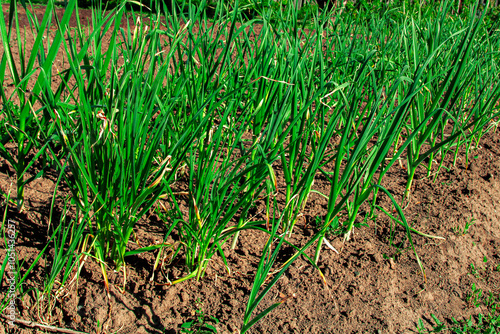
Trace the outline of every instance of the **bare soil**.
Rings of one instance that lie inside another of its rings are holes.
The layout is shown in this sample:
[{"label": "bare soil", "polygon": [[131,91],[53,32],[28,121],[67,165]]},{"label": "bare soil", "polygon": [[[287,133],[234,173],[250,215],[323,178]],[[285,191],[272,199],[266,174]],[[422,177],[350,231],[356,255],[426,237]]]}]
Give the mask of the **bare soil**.
[{"label": "bare soil", "polygon": [[[482,138],[478,146],[469,151],[470,162],[466,165],[464,148],[454,167],[449,156],[434,183],[423,168],[418,171],[410,201],[404,212],[407,220],[417,230],[446,238],[438,241],[414,235],[415,248],[425,267],[427,283],[422,275],[407,241],[403,243],[404,229],[393,223],[383,212],[379,212],[376,221],[368,221],[369,226],[356,229],[352,240],[343,244],[341,237],[330,237],[329,241],[341,254],[336,254],[325,246],[318,264],[326,280],[324,284],[319,274],[303,257],[297,260],[266,297],[262,307],[289,297],[287,301],[255,326],[251,333],[415,333],[417,321],[421,318],[430,329],[431,314],[448,323],[453,317],[459,320],[486,311],[467,302],[473,284],[487,292],[500,293],[500,273],[497,268],[500,263],[500,213],[497,209],[500,202],[500,131],[493,130]],[[244,311],[266,235],[258,232],[243,233],[234,252],[224,245],[230,267],[230,274],[225,269],[219,256],[212,261],[205,277],[199,281],[193,279],[170,287],[167,280],[186,275],[181,256],[169,264],[165,263],[151,281],[156,252],[129,257],[125,290],[121,291],[124,275],[110,271],[110,294],[108,299],[99,265],[89,257],[84,264],[79,280],[67,285],[67,289],[50,311],[44,303],[38,304],[34,288],[42,289],[45,278],[45,265],[50,265],[50,256],[34,268],[23,287],[26,293],[17,300],[18,319],[91,333],[178,333],[182,323],[195,319],[197,309],[220,320],[217,327],[219,333],[237,333],[241,326]],[[47,229],[51,203],[57,175],[49,173],[46,177],[30,183],[26,190],[27,212],[19,214],[14,207],[8,207],[7,218],[18,223],[17,252],[24,273],[48,241]],[[326,214],[326,199],[312,193],[303,214],[296,226],[292,242],[298,245],[304,244],[315,232],[315,221]],[[137,243],[142,246],[162,242],[166,227],[153,212],[136,227]],[[406,182],[406,170],[395,166],[385,178],[384,186],[400,201]],[[14,191],[14,172],[6,161],[0,161],[0,187],[3,192]],[[12,329],[2,317],[0,333],[34,333],[45,332],[19,323]],[[313,188],[327,194],[330,186],[319,174]],[[54,222],[61,213],[65,189],[63,185],[54,210]],[[380,194],[380,205],[390,212],[394,209],[387,197]],[[285,248],[280,255],[278,265],[292,255],[292,250]],[[85,22],[91,18],[91,11],[80,9],[80,19]],[[0,298],[4,297],[9,285],[4,278],[0,287]],[[474,222],[467,232],[463,233],[467,222]],[[43,15],[44,7],[37,7],[37,14]],[[0,259],[4,260],[6,252],[1,248]],[[5,16],[9,5],[2,5]]]}]

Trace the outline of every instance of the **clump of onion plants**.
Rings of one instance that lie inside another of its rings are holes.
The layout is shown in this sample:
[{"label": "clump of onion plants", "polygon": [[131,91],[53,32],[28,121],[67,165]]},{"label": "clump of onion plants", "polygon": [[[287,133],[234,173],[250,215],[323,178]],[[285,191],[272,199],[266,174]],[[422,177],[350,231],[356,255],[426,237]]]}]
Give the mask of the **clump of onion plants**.
[{"label": "clump of onion plants", "polygon": [[[3,104],[0,108],[1,112],[0,147],[0,156],[7,161],[16,173],[17,209],[21,212],[24,208],[24,191],[27,184],[42,175],[42,171],[28,178],[26,174],[37,160],[45,154],[54,130],[54,125],[49,123],[51,110],[61,98],[62,93],[66,86],[64,79],[54,93],[51,89],[51,83],[56,75],[53,68],[53,62],[62,44],[71,13],[76,3],[68,3],[68,10],[62,18],[51,45],[44,43],[45,34],[50,34],[50,26],[53,15],[54,2],[48,2],[46,13],[40,21],[30,12],[26,3],[21,3],[26,10],[30,27],[36,36],[30,55],[26,43],[26,36],[22,34],[22,28],[19,24],[19,16],[16,2],[11,0],[9,9],[8,22],[2,17],[0,21],[0,35],[3,48],[3,52],[0,63],[0,80],[3,84],[0,88],[0,94]],[[13,92],[8,96],[6,90],[8,79],[12,81]],[[15,144],[15,150],[8,149],[8,143]],[[19,61],[13,57],[16,52],[19,56]],[[16,44],[10,42],[17,39]]]},{"label": "clump of onion plants", "polygon": [[[408,135],[414,134],[406,154],[408,176],[405,197],[409,196],[417,167],[427,160],[428,177],[430,176],[432,164],[436,156],[440,156],[441,162],[437,168],[441,168],[446,153],[454,148],[455,158],[459,148],[472,142],[474,138],[481,135],[492,119],[499,114],[493,110],[500,96],[498,74],[490,70],[492,65],[496,67],[488,46],[490,39],[483,26],[484,13],[476,19],[476,9],[471,12],[465,26],[454,24],[450,33],[442,27],[452,3],[444,1],[437,19],[429,19],[408,23],[403,44],[408,58],[411,62],[414,72],[420,74],[417,78],[421,84],[421,90],[410,102],[410,118],[405,127]],[[425,38],[426,47],[419,46],[415,41],[420,34]]]},{"label": "clump of onion plants", "polygon": [[[190,144],[197,136],[201,126],[195,122],[184,124],[185,133],[176,141],[164,142],[164,134],[173,112],[174,102],[180,97],[173,95],[166,101],[160,99],[162,86],[174,50],[161,58],[160,25],[159,18],[150,17],[149,26],[141,19],[136,19],[136,27],[132,30],[130,26],[124,34],[119,24],[125,12],[124,4],[107,14],[96,10],[93,20],[94,33],[86,37],[79,26],[75,39],[71,39],[64,46],[70,61],[70,70],[77,83],[76,88],[73,92],[74,104],[57,105],[53,110],[58,135],[68,160],[69,170],[66,178],[78,206],[85,212],[91,212],[88,225],[92,246],[106,279],[107,260],[113,260],[116,270],[125,269],[128,244],[133,234],[135,225],[166,191],[166,184],[172,179]],[[111,44],[105,52],[103,48],[101,31],[112,35]],[[181,40],[184,29],[176,33],[173,46]],[[82,49],[76,50],[76,40]],[[123,57],[124,61],[120,66],[119,59]]]}]

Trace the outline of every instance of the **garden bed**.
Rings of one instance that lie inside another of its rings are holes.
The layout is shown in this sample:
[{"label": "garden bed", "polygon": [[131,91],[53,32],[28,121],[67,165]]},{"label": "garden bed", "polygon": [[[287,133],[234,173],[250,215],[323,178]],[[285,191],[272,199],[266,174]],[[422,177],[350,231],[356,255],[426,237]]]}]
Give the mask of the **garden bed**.
[{"label": "garden bed", "polygon": [[[455,164],[452,155],[445,156],[441,171],[433,164],[429,178],[424,167],[418,166],[409,198],[403,211],[407,221],[416,230],[444,238],[439,240],[413,235],[412,240],[426,273],[424,278],[404,229],[380,210],[361,227],[354,228],[349,241],[344,242],[342,235],[327,234],[326,238],[338,253],[324,245],[316,269],[305,257],[300,256],[280,278],[257,309],[261,311],[277,302],[284,302],[250,329],[251,333],[391,333],[416,332],[421,318],[426,330],[437,324],[431,314],[448,325],[452,325],[452,317],[460,321],[480,313],[489,314],[487,309],[476,297],[480,289],[485,296],[491,291],[496,297],[500,292],[500,183],[500,131],[495,127],[467,150],[469,161],[465,161],[466,147],[460,147]],[[194,278],[173,285],[169,283],[188,274],[182,251],[171,262],[167,252],[155,271],[156,250],[126,257],[126,281],[122,272],[114,272],[110,262],[108,271],[109,295],[99,265],[93,256],[80,257],[81,271],[76,277],[76,268],[50,308],[34,291],[43,290],[53,254],[49,251],[31,271],[17,300],[18,322],[15,328],[10,328],[5,317],[0,324],[0,333],[37,333],[51,326],[91,333],[179,333],[182,325],[197,319],[203,313],[205,322],[214,326],[219,333],[239,333],[256,272],[268,234],[257,230],[243,230],[233,251],[230,246],[232,238],[221,246],[229,264],[227,269],[218,254],[209,259],[205,275],[199,281]],[[52,202],[59,173],[54,169],[48,169],[43,177],[28,184],[25,189],[25,211],[19,213],[14,205],[4,204],[7,219],[15,222],[17,227],[16,250],[19,261],[23,263],[19,271],[24,273],[49,241],[48,224],[58,220],[65,211],[64,200],[71,193],[64,181],[58,188],[54,208]],[[301,211],[289,242],[298,247],[305,245],[321,226],[317,225],[327,214],[328,200],[311,191],[305,208]],[[169,207],[169,199],[161,199],[135,226],[130,249],[163,243],[167,227],[159,214],[162,206]],[[407,184],[406,162],[403,155],[384,177],[382,184],[400,203]],[[15,193],[16,173],[6,160],[0,161],[0,187],[3,193]],[[277,180],[276,202],[281,211],[287,204],[284,170],[277,164],[272,167]],[[323,174],[317,172],[312,189],[327,195],[331,184]],[[265,220],[265,202],[258,199],[248,212],[250,219]],[[296,251],[285,245],[280,251],[273,269],[278,270]],[[377,205],[397,217],[397,212],[389,198],[380,191]],[[180,174],[174,188],[179,191],[189,188],[189,177]],[[181,194],[178,199],[184,214],[189,215],[189,196]],[[364,203],[356,219],[356,225],[362,222],[371,207]],[[80,22],[90,22],[92,11],[79,9]],[[42,19],[46,7],[38,6],[32,10]],[[174,230],[167,241],[172,245],[180,239]],[[9,285],[3,278],[0,297],[4,297]],[[7,79],[3,86],[9,94],[15,90]],[[35,164],[28,176],[41,169],[41,164]],[[22,25],[28,26],[23,14],[21,9],[19,16]],[[312,246],[305,253],[313,259],[315,251]],[[63,56],[58,56],[53,64],[64,64]],[[0,248],[0,260],[5,258],[6,250]],[[5,17],[9,5],[2,5]],[[69,27],[75,27],[77,22],[72,19]],[[54,82],[53,89],[57,89],[61,82]],[[12,153],[16,146],[6,146]],[[62,15],[65,10],[55,9]]]}]

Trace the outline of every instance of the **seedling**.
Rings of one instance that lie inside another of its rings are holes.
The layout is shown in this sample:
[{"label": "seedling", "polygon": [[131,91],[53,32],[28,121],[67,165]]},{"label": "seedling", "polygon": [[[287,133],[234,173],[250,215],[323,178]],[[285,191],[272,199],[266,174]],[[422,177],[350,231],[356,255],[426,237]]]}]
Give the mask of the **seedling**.
[{"label": "seedling", "polygon": [[426,330],[424,323],[421,318],[418,320],[417,327],[418,333],[439,333],[439,332],[460,334],[469,333],[496,333],[500,325],[500,316],[499,312],[500,308],[500,296],[496,295],[491,292],[486,296],[484,295],[482,290],[477,288],[475,284],[472,284],[472,293],[467,297],[467,301],[471,307],[476,308],[482,307],[483,311],[485,306],[489,314],[480,313],[476,316],[472,316],[467,319],[459,321],[452,317],[450,326],[448,326],[442,322],[433,314],[430,314],[435,324],[431,324],[432,328],[431,330]]},{"label": "seedling", "polygon": [[217,333],[217,329],[214,325],[218,324],[219,320],[213,316],[209,316],[205,315],[201,308],[196,311],[196,319],[186,322],[181,325],[181,333],[192,334],[202,334]]},{"label": "seedling", "polygon": [[462,236],[466,235],[469,231],[469,230],[475,223],[476,219],[472,217],[471,219],[467,221],[465,225],[462,229],[457,226],[453,228],[453,232],[458,236]]},{"label": "seedling", "polygon": [[470,274],[474,276],[475,278],[480,279],[481,279],[481,276],[479,272],[476,268],[474,264],[470,264]]}]

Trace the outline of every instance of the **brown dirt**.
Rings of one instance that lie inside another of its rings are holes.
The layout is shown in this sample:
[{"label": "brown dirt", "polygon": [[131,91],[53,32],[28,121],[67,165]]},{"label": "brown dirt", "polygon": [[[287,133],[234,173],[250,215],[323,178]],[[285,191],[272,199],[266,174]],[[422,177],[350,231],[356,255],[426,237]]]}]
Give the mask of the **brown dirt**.
[{"label": "brown dirt", "polygon": [[[413,235],[414,244],[426,270],[427,280],[426,285],[408,243],[399,246],[404,230],[396,226],[393,241],[391,237],[391,221],[380,211],[376,222],[370,221],[368,226],[356,230],[352,240],[344,244],[341,239],[331,237],[329,241],[340,251],[340,256],[324,247],[319,264],[326,280],[324,285],[318,272],[303,258],[296,261],[266,297],[261,308],[287,297],[294,295],[254,327],[251,333],[345,333],[364,332],[393,333],[416,332],[416,323],[421,317],[429,327],[431,312],[442,320],[463,319],[486,310],[473,308],[467,301],[473,283],[485,291],[500,292],[500,272],[494,268],[500,264],[500,214],[497,210],[500,199],[500,132],[496,130],[483,137],[479,147],[470,152],[470,162],[466,169],[463,149],[456,165],[452,166],[449,158],[435,181],[427,179],[422,168],[416,178],[410,203],[404,211],[407,219],[417,230],[444,237],[445,241],[437,241]],[[266,235],[257,233],[242,233],[236,251],[224,245],[232,273],[225,272],[221,259],[215,256],[203,280],[191,280],[172,286],[167,285],[167,278],[181,277],[185,273],[180,259],[162,267],[151,281],[156,252],[130,257],[125,292],[120,292],[124,275],[110,271],[110,297],[108,301],[99,267],[90,257],[85,263],[78,282],[67,286],[67,293],[59,299],[50,313],[43,304],[38,305],[34,288],[42,289],[45,276],[44,265],[50,265],[50,261],[43,259],[30,275],[24,287],[25,294],[17,302],[19,318],[60,327],[93,333],[178,333],[182,323],[194,319],[198,308],[220,320],[217,328],[219,333],[237,333],[241,326],[244,311]],[[24,272],[47,242],[47,229],[52,197],[57,176],[50,174],[33,182],[26,188],[27,212],[19,214],[10,206],[6,217],[18,223],[17,252]],[[304,244],[313,233],[316,217],[324,217],[327,200],[313,193],[295,229],[293,244]],[[137,240],[142,246],[160,242],[165,232],[164,224],[153,214],[137,226]],[[405,171],[394,166],[385,179],[384,186],[400,200],[406,182]],[[13,189],[14,172],[5,161],[0,161],[0,186],[3,193]],[[35,333],[42,332],[20,325],[10,328],[2,318],[0,333]],[[328,184],[323,177],[317,176],[314,189],[328,194]],[[63,187],[56,202],[53,222],[57,221],[65,192]],[[380,195],[380,205],[392,212],[392,207],[386,196]],[[290,249],[284,249],[279,257],[280,264],[292,254]],[[459,233],[472,218],[475,222],[466,234]],[[0,288],[0,298],[4,297],[8,285],[4,279]],[[80,14],[83,22],[90,18],[90,11],[81,10]],[[0,257],[3,261],[6,251],[0,248]],[[45,10],[40,7],[35,10],[41,14]],[[470,270],[473,264],[478,272]],[[3,5],[4,14],[8,7]]]}]

